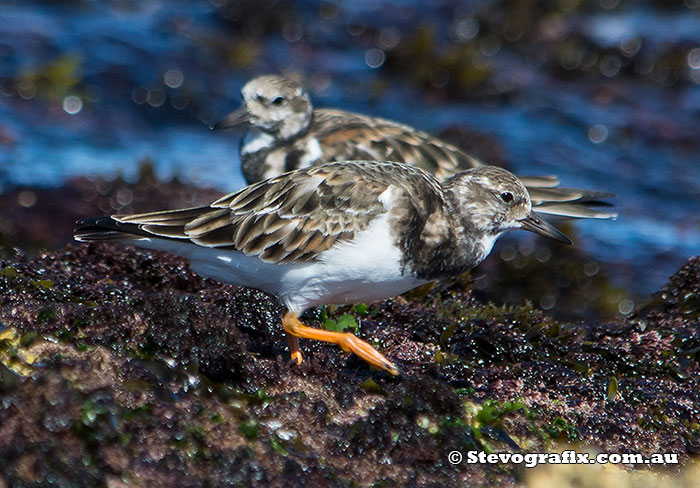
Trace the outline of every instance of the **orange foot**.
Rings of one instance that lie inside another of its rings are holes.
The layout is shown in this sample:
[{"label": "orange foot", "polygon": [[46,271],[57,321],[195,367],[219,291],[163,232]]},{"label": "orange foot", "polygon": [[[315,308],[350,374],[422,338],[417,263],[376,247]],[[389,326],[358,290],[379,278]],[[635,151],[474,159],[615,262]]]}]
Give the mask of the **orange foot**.
[{"label": "orange foot", "polygon": [[288,334],[287,336],[291,355],[291,359],[299,365],[302,363],[303,359],[302,355],[299,349],[298,340],[295,336]]},{"label": "orange foot", "polygon": [[297,315],[288,311],[283,318],[282,324],[284,329],[288,334],[291,356],[299,365],[302,361],[302,356],[299,350],[297,338],[302,338],[322,341],[337,344],[345,351],[354,353],[367,362],[394,375],[400,375],[399,369],[390,361],[369,344],[350,333],[343,333],[327,331],[304,326],[299,320]]}]

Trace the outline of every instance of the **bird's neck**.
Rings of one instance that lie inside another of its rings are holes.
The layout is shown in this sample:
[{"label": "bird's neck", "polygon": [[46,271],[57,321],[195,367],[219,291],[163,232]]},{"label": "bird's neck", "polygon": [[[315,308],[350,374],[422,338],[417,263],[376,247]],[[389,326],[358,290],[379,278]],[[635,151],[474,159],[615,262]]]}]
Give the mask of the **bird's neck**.
[{"label": "bird's neck", "polygon": [[276,133],[276,136],[279,142],[290,141],[302,137],[308,132],[312,124],[314,114],[312,109],[308,111],[300,111],[293,114],[282,122]]},{"label": "bird's neck", "polygon": [[489,253],[495,239],[491,240],[482,236],[472,236],[466,235],[458,236],[453,234],[452,237],[441,242],[424,246],[423,255],[428,256],[427,260],[414,265],[414,272],[419,278],[431,281],[448,277],[457,276],[477,266]]},{"label": "bird's neck", "polygon": [[313,118],[313,111],[309,112],[301,112],[295,113],[285,120],[273,127],[267,128],[252,126],[247,130],[241,142],[240,151],[241,155],[264,154],[289,142],[304,136],[309,131]]},{"label": "bird's neck", "polygon": [[476,266],[488,256],[498,236],[475,225],[473,219],[461,200],[454,192],[448,190],[443,193],[444,203],[442,214],[445,218],[450,220],[450,224],[445,231],[445,236],[440,239],[420,242],[423,246],[422,253],[424,257],[421,264],[417,264],[414,268],[419,277],[432,280],[450,276],[455,276],[467,271]]},{"label": "bird's neck", "polygon": [[404,193],[399,197],[405,200],[400,207],[410,209],[396,214],[394,225],[398,232],[398,247],[402,249],[405,260],[404,266],[420,279],[430,281],[458,275],[476,266],[488,253],[493,243],[491,239],[471,229],[465,229],[461,223],[453,221],[459,214],[449,200],[449,195],[438,191],[428,185],[416,185],[411,194]]}]

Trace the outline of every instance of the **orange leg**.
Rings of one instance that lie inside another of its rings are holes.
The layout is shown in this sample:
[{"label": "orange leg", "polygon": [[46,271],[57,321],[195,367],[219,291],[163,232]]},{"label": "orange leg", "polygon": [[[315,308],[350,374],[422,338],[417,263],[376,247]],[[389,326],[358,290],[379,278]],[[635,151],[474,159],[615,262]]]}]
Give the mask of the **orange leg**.
[{"label": "orange leg", "polygon": [[368,343],[356,337],[350,333],[341,333],[317,329],[305,326],[300,322],[297,315],[288,311],[283,318],[282,324],[284,329],[287,333],[290,341],[290,350],[293,358],[299,363],[301,362],[301,354],[298,349],[297,337],[302,338],[322,341],[336,344],[342,348],[345,352],[352,352],[367,362],[394,375],[400,374],[399,369],[395,365]]},{"label": "orange leg", "polygon": [[302,363],[303,359],[302,355],[300,351],[297,337],[290,334],[287,335],[291,355],[291,359],[299,365]]}]

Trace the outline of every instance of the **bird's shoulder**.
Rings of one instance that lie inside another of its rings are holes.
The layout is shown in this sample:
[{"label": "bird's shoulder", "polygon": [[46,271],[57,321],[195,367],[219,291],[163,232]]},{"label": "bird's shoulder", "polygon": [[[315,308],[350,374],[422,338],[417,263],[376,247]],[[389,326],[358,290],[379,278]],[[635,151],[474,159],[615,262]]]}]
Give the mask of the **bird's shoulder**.
[{"label": "bird's shoulder", "polygon": [[373,117],[336,109],[315,109],[313,120],[304,138],[315,138],[319,143],[323,151],[323,161],[362,159],[386,160],[403,162],[417,166],[435,175],[438,179],[442,180],[458,172],[481,165],[477,159],[459,148],[415,128],[379,117]]}]

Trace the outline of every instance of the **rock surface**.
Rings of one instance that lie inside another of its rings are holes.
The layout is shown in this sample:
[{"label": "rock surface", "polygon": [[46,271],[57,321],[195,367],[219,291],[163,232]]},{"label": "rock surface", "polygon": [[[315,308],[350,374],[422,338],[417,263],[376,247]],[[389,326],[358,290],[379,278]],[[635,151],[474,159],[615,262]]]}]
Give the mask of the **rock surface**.
[{"label": "rock surface", "polygon": [[[0,358],[0,456],[4,483],[10,486],[381,486],[399,484],[415,486],[453,486],[458,484],[518,486],[528,474],[522,465],[449,464],[450,451],[540,452],[568,445],[594,447],[604,452],[677,453],[683,464],[700,452],[700,335],[699,318],[700,258],[691,259],[647,306],[619,322],[570,324],[556,322],[529,306],[506,308],[482,304],[462,285],[380,302],[350,312],[360,324],[358,335],[370,341],[404,369],[405,376],[391,379],[332,346],[302,341],[306,361],[300,366],[291,365],[280,325],[281,308],[263,293],[200,279],[183,260],[167,254],[106,245],[71,245],[55,252],[3,261],[0,276]],[[303,317],[310,326],[323,327],[317,313]],[[342,311],[329,313],[336,320]]]}]

